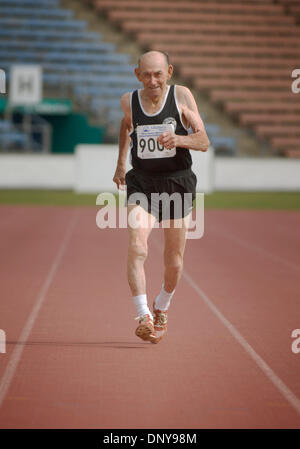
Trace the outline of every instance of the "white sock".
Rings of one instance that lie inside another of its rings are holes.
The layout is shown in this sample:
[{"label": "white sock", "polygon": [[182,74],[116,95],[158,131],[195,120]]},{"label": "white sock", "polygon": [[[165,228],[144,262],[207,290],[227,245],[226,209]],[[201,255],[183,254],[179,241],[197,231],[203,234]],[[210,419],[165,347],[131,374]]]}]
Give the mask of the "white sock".
[{"label": "white sock", "polygon": [[174,292],[169,293],[164,290],[164,285],[163,283],[161,291],[157,297],[155,301],[155,308],[160,310],[165,311],[169,308],[172,297],[174,294],[175,290],[172,291]]},{"label": "white sock", "polygon": [[133,299],[134,304],[135,304],[138,316],[142,316],[148,314],[153,320],[153,316],[147,304],[147,295],[145,294],[141,294],[143,295],[134,296]]}]

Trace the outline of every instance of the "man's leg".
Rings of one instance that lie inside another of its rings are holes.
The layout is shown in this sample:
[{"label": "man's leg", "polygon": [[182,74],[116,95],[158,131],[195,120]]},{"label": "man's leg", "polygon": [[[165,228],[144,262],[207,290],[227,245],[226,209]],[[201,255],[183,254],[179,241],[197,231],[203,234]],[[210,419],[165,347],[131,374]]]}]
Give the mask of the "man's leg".
[{"label": "man's leg", "polygon": [[136,307],[139,321],[139,325],[135,332],[137,336],[146,341],[152,341],[154,337],[154,333],[153,316],[148,307],[146,291],[146,282],[144,268],[144,263],[147,257],[148,249],[148,238],[155,222],[155,217],[147,213],[141,206],[133,205],[128,205],[128,219],[129,241],[127,271],[129,284],[133,297],[133,301]]},{"label": "man's leg", "polygon": [[[144,263],[147,257],[148,249],[148,239],[155,222],[155,217],[145,211],[141,206],[133,205],[128,205],[128,220],[129,240],[128,259],[127,268],[128,282],[133,296],[144,294],[146,294],[146,282],[144,268]],[[132,227],[129,219],[130,213],[132,217],[136,217],[140,225],[137,227]]]},{"label": "man's leg", "polygon": [[[166,292],[170,293],[174,291],[177,285],[181,275],[183,266],[183,258],[186,242],[187,224],[187,220],[183,219],[178,219],[174,220],[170,220],[170,228],[164,228],[164,236],[165,240],[164,255],[165,272],[164,270],[164,287]],[[181,226],[179,227],[175,227],[176,224]]]},{"label": "man's leg", "polygon": [[[155,343],[157,343],[166,335],[167,329],[167,313],[169,306],[182,272],[183,264],[183,257],[185,248],[187,231],[189,223],[187,219],[178,219],[169,221],[170,227],[164,228],[164,237],[165,241],[164,256],[165,271],[164,272],[164,283],[160,292],[153,304],[154,320],[154,325],[156,333]],[[175,227],[175,224],[180,225],[179,227]]]}]

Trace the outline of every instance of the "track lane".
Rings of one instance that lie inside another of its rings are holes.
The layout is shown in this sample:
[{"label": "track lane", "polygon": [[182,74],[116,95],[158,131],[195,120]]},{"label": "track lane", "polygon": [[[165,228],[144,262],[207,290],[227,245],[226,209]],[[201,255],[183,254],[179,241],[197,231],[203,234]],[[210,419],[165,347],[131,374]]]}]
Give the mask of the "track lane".
[{"label": "track lane", "polygon": [[[95,208],[80,209],[80,216],[70,242],[27,342],[12,384],[0,413],[0,421],[4,427],[145,428],[225,428],[293,427],[298,425],[299,417],[219,321],[199,298],[189,284],[183,278],[178,287],[170,313],[169,335],[157,346],[142,342],[134,336],[134,312],[126,280],[127,230],[98,230],[95,224]],[[255,260],[245,275],[241,263],[241,248],[234,249],[227,243],[222,247],[216,234],[208,230],[203,238],[194,245],[188,242],[185,266],[191,273],[195,273],[200,285],[214,294],[213,299],[220,306],[220,292],[225,315],[248,331],[247,339],[255,334],[253,315],[246,312],[255,306],[248,295],[249,305],[245,296],[243,307],[237,307],[236,285],[233,281],[240,276],[245,283],[250,272],[259,273],[259,260]],[[152,246],[146,266],[150,301],[160,288],[163,268],[160,254]],[[150,239],[161,241],[161,231],[154,230]],[[228,262],[228,250],[234,254]],[[213,220],[221,218],[211,215]]]},{"label": "track lane", "polygon": [[21,206],[0,206],[0,293],[1,297],[0,306],[0,328],[5,330],[8,344],[6,346],[7,354],[0,358],[0,378],[3,373],[13,348],[8,341],[17,341],[33,307],[36,297],[44,282],[52,262],[60,245],[69,220],[74,211],[66,208]]}]

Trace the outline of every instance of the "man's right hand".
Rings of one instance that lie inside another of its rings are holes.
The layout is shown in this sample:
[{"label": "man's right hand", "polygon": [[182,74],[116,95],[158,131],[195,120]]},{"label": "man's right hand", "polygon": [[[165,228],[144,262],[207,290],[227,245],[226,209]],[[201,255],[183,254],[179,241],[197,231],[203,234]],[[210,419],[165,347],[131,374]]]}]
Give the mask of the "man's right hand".
[{"label": "man's right hand", "polygon": [[117,166],[113,179],[113,182],[115,182],[117,186],[118,189],[123,190],[125,189],[126,182],[125,181],[126,168],[122,166]]}]

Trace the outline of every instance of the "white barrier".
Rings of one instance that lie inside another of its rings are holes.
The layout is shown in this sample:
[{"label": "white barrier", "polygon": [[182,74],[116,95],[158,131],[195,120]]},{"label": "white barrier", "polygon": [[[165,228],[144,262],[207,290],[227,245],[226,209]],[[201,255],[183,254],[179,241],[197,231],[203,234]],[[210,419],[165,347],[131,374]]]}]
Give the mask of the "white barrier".
[{"label": "white barrier", "polygon": [[[112,192],[117,192],[116,186],[112,180],[116,167],[118,155],[118,147],[115,145],[80,145],[75,148],[76,162],[76,172],[74,189],[78,192],[100,192],[105,191]],[[197,189],[202,192],[211,192],[213,189],[213,168],[214,150],[210,149],[205,153],[198,151],[191,151],[193,162],[193,170],[197,176],[198,180]],[[127,171],[131,168],[129,161],[129,154],[128,152],[127,165]]]},{"label": "white barrier", "polygon": [[300,160],[277,158],[215,158],[215,171],[214,188],[218,191],[226,190],[245,191],[295,191],[300,190]]},{"label": "white barrier", "polygon": [[9,155],[0,155],[0,188],[31,188],[54,189],[73,189],[74,183],[74,172],[75,160],[74,155],[39,155],[27,154],[19,155],[15,154]]},{"label": "white barrier", "polygon": [[[73,189],[77,192],[84,192],[99,193],[104,191],[115,192],[116,188],[112,180],[115,171],[118,154],[117,145],[79,145],[76,149],[75,155],[38,155],[28,154],[18,155],[0,154],[0,188],[33,188],[56,189]],[[197,191],[205,192],[233,190],[240,191],[286,191],[291,190],[300,192],[300,160],[276,158],[249,158],[215,157],[211,148],[206,153],[191,151],[193,162],[193,170],[198,177]],[[132,168],[127,161],[127,169]]]},{"label": "white barrier", "polygon": [[[117,191],[112,180],[116,167],[118,155],[118,147],[115,145],[87,145],[78,145],[75,149],[75,168],[76,172],[74,190],[78,192],[92,193],[105,191],[108,192]],[[129,170],[130,166],[127,159],[127,170]]]}]

